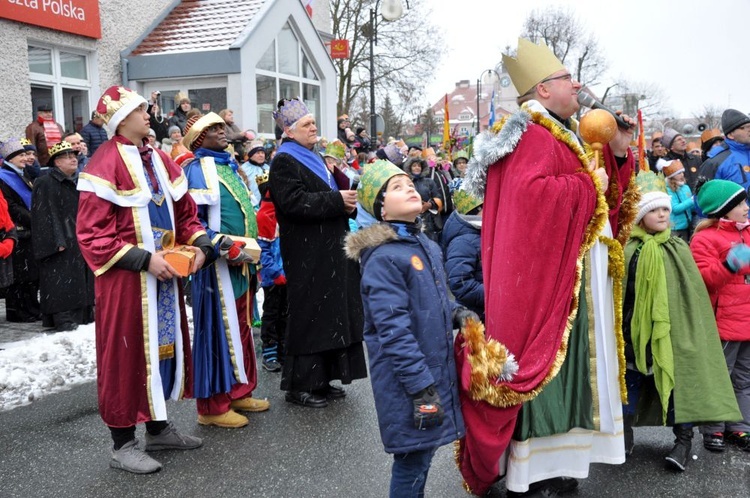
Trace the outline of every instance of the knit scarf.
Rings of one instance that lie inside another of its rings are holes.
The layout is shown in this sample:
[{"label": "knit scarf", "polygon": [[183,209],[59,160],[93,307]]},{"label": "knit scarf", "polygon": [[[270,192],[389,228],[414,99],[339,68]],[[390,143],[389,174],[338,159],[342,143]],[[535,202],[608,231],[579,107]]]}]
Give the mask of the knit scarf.
[{"label": "knit scarf", "polygon": [[674,384],[674,360],[670,333],[671,329],[669,310],[668,293],[662,245],[670,239],[671,233],[670,229],[651,235],[638,225],[632,228],[631,237],[643,241],[636,269],[635,286],[635,299],[633,317],[631,323],[631,337],[636,358],[636,367],[644,374],[648,373],[646,362],[646,348],[650,341],[653,360],[653,369],[655,384],[659,394],[662,406],[662,414],[665,418]]}]

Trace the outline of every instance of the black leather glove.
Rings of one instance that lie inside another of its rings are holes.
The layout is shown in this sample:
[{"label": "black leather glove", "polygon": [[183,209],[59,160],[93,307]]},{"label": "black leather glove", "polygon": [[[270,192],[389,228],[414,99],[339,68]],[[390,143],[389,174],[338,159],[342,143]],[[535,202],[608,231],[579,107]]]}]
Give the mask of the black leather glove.
[{"label": "black leather glove", "polygon": [[474,312],[464,307],[457,307],[453,312],[452,318],[453,320],[453,329],[461,329],[464,327],[467,320],[471,319],[481,323],[480,317]]},{"label": "black leather glove", "polygon": [[433,384],[413,396],[413,409],[414,425],[417,430],[425,430],[442,425],[444,416],[444,411],[440,403],[440,398]]}]

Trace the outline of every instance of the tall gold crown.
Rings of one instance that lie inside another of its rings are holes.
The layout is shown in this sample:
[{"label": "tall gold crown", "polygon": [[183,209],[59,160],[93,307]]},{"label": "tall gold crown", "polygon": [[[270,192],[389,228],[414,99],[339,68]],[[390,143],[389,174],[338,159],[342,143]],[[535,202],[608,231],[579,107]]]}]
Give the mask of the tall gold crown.
[{"label": "tall gold crown", "polygon": [[519,37],[517,54],[516,58],[503,54],[502,59],[503,64],[520,96],[523,96],[537,84],[557,71],[564,70],[564,66],[551,50],[544,44],[539,45]]}]

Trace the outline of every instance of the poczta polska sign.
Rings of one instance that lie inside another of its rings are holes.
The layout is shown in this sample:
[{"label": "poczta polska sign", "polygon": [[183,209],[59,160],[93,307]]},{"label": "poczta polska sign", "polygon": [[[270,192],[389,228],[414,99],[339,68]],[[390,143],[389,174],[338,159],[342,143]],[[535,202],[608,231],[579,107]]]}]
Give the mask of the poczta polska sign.
[{"label": "poczta polska sign", "polygon": [[20,22],[97,39],[101,39],[101,26],[98,0],[0,0],[0,17]]}]

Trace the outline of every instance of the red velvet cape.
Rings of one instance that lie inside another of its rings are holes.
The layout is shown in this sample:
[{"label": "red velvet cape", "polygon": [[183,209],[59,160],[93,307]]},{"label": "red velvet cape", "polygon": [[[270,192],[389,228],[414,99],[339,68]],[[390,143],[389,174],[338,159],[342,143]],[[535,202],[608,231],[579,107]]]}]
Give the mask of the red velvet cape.
[{"label": "red velvet cape", "polygon": [[[488,167],[482,227],[482,255],[485,282],[486,336],[502,343],[515,355],[519,368],[512,380],[504,384],[516,393],[528,393],[539,387],[557,359],[571,310],[577,274],[577,262],[588,224],[593,218],[597,201],[596,188],[589,173],[585,172],[576,153],[542,126],[530,122],[513,152]],[[470,371],[465,350],[458,349],[457,365],[462,379],[461,394],[466,433],[459,456],[459,466],[465,481],[474,494],[483,494],[500,477],[499,459],[509,444],[521,404],[501,408],[471,399],[467,391]]]}]

